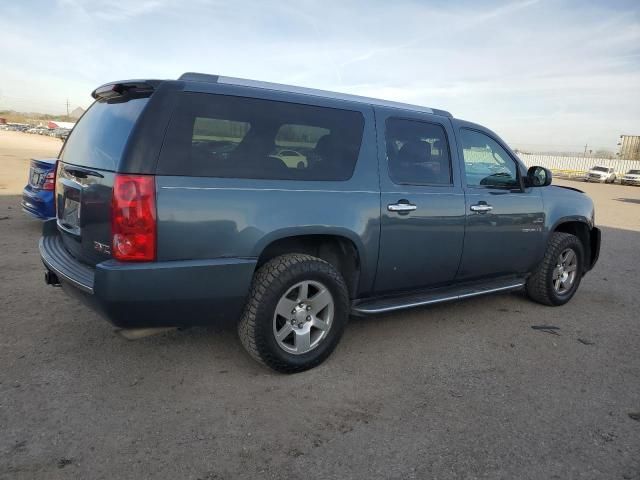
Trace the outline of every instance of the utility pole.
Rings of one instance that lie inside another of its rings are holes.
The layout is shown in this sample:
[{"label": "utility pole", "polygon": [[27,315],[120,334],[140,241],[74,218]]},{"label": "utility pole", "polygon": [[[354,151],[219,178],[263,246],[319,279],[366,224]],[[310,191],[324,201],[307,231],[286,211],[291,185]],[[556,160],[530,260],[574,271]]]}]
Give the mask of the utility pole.
[{"label": "utility pole", "polygon": [[68,98],[66,101],[66,105],[67,117],[69,117],[69,111],[70,103]]}]

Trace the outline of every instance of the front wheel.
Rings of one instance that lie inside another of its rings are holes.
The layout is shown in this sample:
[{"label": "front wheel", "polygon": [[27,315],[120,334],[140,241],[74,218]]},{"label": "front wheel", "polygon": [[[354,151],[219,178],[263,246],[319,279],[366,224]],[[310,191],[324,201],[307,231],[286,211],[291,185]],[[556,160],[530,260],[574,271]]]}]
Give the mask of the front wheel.
[{"label": "front wheel", "polygon": [[558,306],[567,303],[574,295],[581,281],[583,269],[584,250],[581,242],[575,235],[561,232],[556,232],[551,235],[544,258],[536,270],[529,278],[526,285],[526,290],[529,297],[536,302],[552,306]]},{"label": "front wheel", "polygon": [[238,327],[239,337],[244,347],[253,358],[274,370],[286,373],[300,372],[317,366],[331,354],[341,337],[347,322],[349,313],[349,298],[346,285],[342,277],[331,264],[312,256],[300,254],[289,254],[274,258],[261,267],[254,277],[248,301]]}]

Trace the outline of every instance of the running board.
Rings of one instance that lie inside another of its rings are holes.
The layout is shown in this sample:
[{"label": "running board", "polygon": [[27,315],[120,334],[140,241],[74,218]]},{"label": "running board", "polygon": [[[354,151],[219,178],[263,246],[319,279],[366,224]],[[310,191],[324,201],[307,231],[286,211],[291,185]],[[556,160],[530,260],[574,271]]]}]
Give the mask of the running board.
[{"label": "running board", "polygon": [[507,279],[497,279],[481,283],[457,285],[435,289],[426,292],[414,293],[397,296],[357,301],[352,305],[352,315],[367,315],[376,314],[445,302],[463,299],[492,293],[503,292],[520,289],[525,285],[525,279],[511,277]]}]

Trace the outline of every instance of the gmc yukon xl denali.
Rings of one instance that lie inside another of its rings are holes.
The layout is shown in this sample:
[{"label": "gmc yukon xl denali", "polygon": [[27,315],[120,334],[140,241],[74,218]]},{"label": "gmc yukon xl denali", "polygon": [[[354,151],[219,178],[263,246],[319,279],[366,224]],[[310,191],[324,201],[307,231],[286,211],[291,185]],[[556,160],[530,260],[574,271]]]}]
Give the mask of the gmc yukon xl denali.
[{"label": "gmc yukon xl denali", "polygon": [[39,246],[48,282],[84,299],[119,328],[130,330],[204,324],[237,318],[240,341],[255,359],[280,372],[298,372],[315,366],[327,358],[338,343],[350,315],[368,315],[523,288],[532,300],[551,306],[563,305],[574,296],[583,275],[597,263],[601,234],[594,224],[594,204],[581,190],[551,186],[551,172],[539,166],[527,169],[496,133],[476,124],[454,118],[445,111],[355,96],[219,76],[188,73],[175,80],[136,80],[108,83],[92,92],[95,102],[82,117],[63,146],[56,168],[56,217],[45,223]]}]

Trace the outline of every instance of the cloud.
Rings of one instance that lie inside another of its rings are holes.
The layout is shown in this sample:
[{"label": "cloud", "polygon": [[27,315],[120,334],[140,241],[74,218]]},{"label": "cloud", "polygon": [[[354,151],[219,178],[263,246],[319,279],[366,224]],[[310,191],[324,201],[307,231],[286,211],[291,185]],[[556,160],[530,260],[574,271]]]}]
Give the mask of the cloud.
[{"label": "cloud", "polygon": [[116,2],[105,0],[58,0],[60,6],[71,11],[75,14],[88,18],[92,18],[114,22],[129,20],[139,16],[147,15],[156,11],[160,11],[174,3],[173,1],[161,0],[146,0],[130,2]]},{"label": "cloud", "polygon": [[[10,98],[29,99],[32,109],[63,105],[67,98],[85,107],[91,100],[88,93],[100,83],[123,78],[176,78],[185,71],[200,71],[367,95],[446,109],[456,116],[483,123],[514,141],[578,144],[587,141],[614,147],[618,133],[637,130],[640,120],[640,3],[624,0],[581,3],[568,0],[461,2],[401,0],[386,2],[375,0],[303,0],[293,3],[251,0],[239,2],[213,1],[146,0],[120,3],[103,0],[34,0],[30,2],[0,2],[0,29],[4,36],[0,48],[0,109],[11,106]],[[29,9],[36,7],[40,15],[29,15]]]}]

